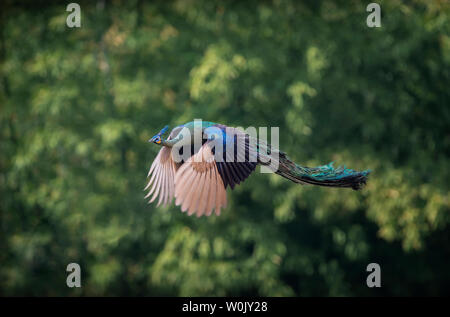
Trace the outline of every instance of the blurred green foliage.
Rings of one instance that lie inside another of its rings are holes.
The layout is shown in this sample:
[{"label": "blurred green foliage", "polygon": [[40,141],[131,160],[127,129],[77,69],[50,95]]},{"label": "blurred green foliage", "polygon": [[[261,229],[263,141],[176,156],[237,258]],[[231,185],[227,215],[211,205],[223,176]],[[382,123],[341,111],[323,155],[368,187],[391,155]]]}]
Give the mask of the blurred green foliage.
[{"label": "blurred green foliage", "polygon": [[[143,1],[81,2],[81,28],[66,27],[66,2],[16,2],[9,0],[1,3],[0,136],[0,295],[267,295],[272,296],[437,295],[448,294],[450,287],[450,129],[450,22],[448,1],[381,1],[382,28],[367,28],[367,1],[179,1],[148,3]],[[361,191],[298,186],[278,176],[256,173],[234,191],[229,193],[229,206],[220,217],[189,217],[173,205],[165,210],[143,200],[147,170],[159,148],[145,141],[166,124],[177,125],[197,118],[237,126],[280,126],[280,148],[303,165],[318,165],[332,161],[356,169],[373,169],[367,187]],[[366,266],[373,261],[382,265],[382,289],[371,289],[366,287]],[[66,286],[66,266],[75,261],[82,267],[82,288],[72,290]]]}]

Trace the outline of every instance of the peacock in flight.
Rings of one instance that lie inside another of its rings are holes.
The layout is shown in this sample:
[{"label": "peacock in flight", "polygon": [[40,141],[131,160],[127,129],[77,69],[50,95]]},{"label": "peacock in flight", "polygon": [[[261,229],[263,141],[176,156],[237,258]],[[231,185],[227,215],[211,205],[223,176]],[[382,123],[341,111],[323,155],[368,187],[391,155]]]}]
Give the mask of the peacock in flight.
[{"label": "peacock in flight", "polygon": [[317,185],[322,186],[351,188],[357,190],[361,189],[366,182],[370,170],[360,172],[342,167],[333,168],[333,163],[316,167],[306,167],[298,165],[289,159],[286,154],[254,136],[241,130],[216,123],[196,120],[176,127],[170,132],[168,139],[163,139],[163,135],[168,131],[168,125],[148,141],[162,147],[153,162],[147,176],[151,178],[144,190],[149,190],[145,198],[150,198],[149,204],[158,198],[157,206],[169,204],[175,197],[175,204],[190,215],[195,214],[199,217],[203,215],[210,216],[215,209],[215,215],[220,215],[221,208],[225,208],[227,204],[226,190],[228,186],[232,189],[246,179],[255,169],[258,164],[265,166],[270,170],[296,183]]}]

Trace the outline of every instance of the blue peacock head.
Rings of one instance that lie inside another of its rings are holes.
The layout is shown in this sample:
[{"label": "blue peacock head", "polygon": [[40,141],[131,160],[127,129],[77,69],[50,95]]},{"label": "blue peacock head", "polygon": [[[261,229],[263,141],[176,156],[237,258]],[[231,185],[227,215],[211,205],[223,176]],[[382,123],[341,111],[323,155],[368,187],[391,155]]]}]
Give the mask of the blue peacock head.
[{"label": "blue peacock head", "polygon": [[148,142],[152,142],[159,145],[162,145],[162,135],[167,132],[167,131],[169,127],[167,124],[160,132],[155,135],[150,139],[149,138]]}]

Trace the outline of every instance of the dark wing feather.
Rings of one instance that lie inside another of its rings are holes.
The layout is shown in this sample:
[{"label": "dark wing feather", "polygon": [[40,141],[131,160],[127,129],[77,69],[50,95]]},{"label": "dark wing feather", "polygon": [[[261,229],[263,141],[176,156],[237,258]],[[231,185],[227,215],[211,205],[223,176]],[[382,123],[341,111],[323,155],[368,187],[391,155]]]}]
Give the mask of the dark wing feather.
[{"label": "dark wing feather", "polygon": [[243,132],[237,129],[218,124],[217,127],[222,130],[223,146],[224,153],[223,154],[223,162],[216,162],[219,174],[221,175],[225,188],[229,186],[233,189],[238,184],[245,180],[256,168],[257,162],[249,162],[250,153],[257,150],[250,147],[249,136]]}]

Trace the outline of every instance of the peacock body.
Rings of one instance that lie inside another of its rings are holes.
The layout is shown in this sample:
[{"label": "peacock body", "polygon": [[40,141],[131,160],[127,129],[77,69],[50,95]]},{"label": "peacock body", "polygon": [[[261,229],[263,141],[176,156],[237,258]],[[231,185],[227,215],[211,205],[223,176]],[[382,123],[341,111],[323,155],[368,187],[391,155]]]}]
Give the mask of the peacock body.
[{"label": "peacock body", "polygon": [[236,128],[231,128],[221,124],[205,121],[194,121],[176,127],[171,131],[167,139],[163,139],[163,134],[168,130],[167,126],[149,140],[162,147],[152,164],[148,173],[149,181],[144,190],[150,190],[144,198],[150,198],[149,204],[158,198],[158,204],[169,204],[175,197],[175,204],[190,215],[194,213],[198,216],[205,215],[210,216],[215,209],[216,215],[220,215],[221,208],[225,208],[227,204],[226,190],[228,186],[232,189],[246,179],[255,169],[258,164],[267,166],[276,173],[296,183],[333,187],[351,188],[357,190],[361,189],[366,182],[370,170],[360,172],[342,167],[333,168],[333,163],[316,167],[308,167],[299,165],[290,160],[285,153],[258,139]]}]

